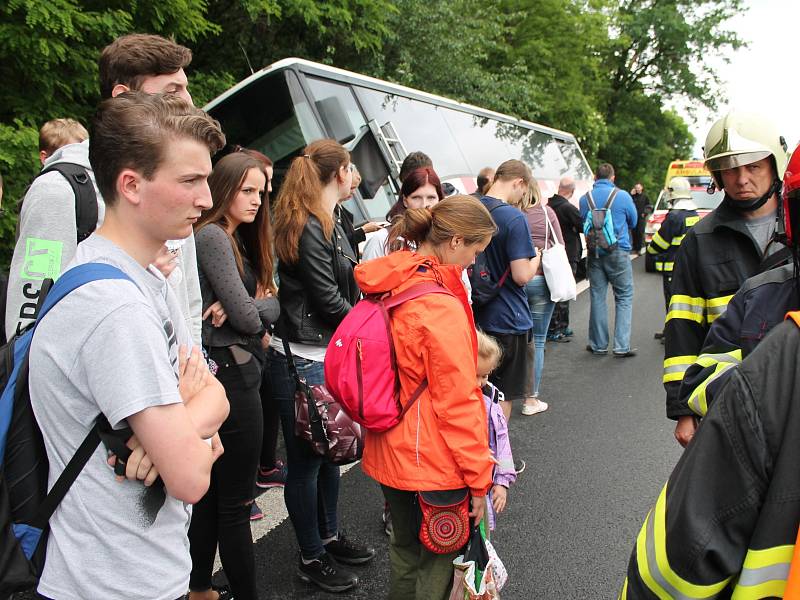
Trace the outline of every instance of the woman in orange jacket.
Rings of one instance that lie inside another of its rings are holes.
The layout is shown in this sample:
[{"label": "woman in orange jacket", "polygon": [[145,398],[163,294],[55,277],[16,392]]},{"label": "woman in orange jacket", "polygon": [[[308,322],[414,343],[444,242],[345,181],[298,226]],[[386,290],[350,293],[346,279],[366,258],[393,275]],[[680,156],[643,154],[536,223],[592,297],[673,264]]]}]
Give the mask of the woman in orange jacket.
[{"label": "woman in orange jacket", "polygon": [[382,433],[367,433],[362,464],[365,473],[380,483],[392,514],[390,599],[447,599],[452,578],[452,562],[458,552],[437,555],[427,550],[418,539],[416,492],[469,488],[472,498],[470,516],[477,521],[483,517],[486,493],[492,481],[492,460],[489,453],[487,417],[482,396],[476,384],[476,337],[470,304],[461,277],[462,270],[473,263],[476,255],[486,247],[497,229],[490,215],[479,201],[469,196],[453,196],[428,209],[405,210],[391,230],[390,239],[400,238],[416,245],[417,251],[402,250],[357,266],[354,273],[360,289],[367,294],[398,293],[421,282],[438,282],[453,294],[426,294],[394,308],[391,321],[403,404],[424,379],[429,385],[398,425]]}]

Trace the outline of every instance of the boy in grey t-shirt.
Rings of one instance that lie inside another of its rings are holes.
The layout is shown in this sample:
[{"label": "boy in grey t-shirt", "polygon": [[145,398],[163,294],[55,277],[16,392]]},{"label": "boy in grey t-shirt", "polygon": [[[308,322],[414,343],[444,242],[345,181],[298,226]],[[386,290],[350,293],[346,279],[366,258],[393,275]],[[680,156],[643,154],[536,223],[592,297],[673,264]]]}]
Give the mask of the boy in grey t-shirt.
[{"label": "boy in grey t-shirt", "polygon": [[[211,170],[210,155],[225,142],[217,123],[182,100],[136,92],[102,102],[94,121],[90,160],[107,208],[103,225],[79,247],[73,263],[104,262],[120,268],[134,281],[108,280],[89,283],[66,297],[43,319],[32,342],[30,384],[32,406],[41,429],[50,464],[49,483],[53,484],[101,412],[115,428],[129,426],[135,434],[127,444],[136,450],[127,464],[126,481],[116,482],[103,448],[97,449],[51,519],[46,561],[38,592],[52,599],[135,598],[174,600],[185,593],[191,568],[186,533],[192,504],[201,498],[208,487],[211,464],[222,451],[216,432],[229,411],[224,389],[199,362],[197,349],[187,363],[185,355],[192,342],[173,291],[159,272],[148,266],[167,239],[185,238],[202,210],[212,206],[206,179]],[[146,486],[157,473],[165,487]]]}]

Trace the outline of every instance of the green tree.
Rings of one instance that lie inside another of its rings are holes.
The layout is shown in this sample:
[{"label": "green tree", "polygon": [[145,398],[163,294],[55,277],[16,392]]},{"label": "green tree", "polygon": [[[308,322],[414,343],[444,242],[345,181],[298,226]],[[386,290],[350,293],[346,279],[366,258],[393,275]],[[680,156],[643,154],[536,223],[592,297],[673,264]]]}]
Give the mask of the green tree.
[{"label": "green tree", "polygon": [[664,170],[670,160],[689,157],[693,140],[683,119],[665,108],[667,101],[681,100],[689,106],[701,104],[714,109],[719,80],[708,59],[711,55],[725,59],[725,54],[742,46],[743,42],[732,32],[724,29],[724,23],[744,8],[742,0],[623,0],[611,14],[611,35],[602,56],[608,68],[608,87],[601,110],[609,129],[608,141],[600,148],[599,155],[613,163],[626,182],[641,179],[653,189],[660,188]]},{"label": "green tree", "polygon": [[136,31],[151,31],[174,37],[179,41],[192,41],[220,30],[204,17],[205,0],[140,0],[134,3],[118,1],[34,0],[9,0],[0,4],[0,77],[4,84],[0,88],[0,167],[5,183],[4,202],[6,209],[0,220],[0,264],[8,264],[14,244],[14,232],[17,215],[15,205],[39,168],[37,153],[38,130],[43,122],[55,117],[73,117],[86,124],[98,101],[97,62],[101,49],[121,34]]}]

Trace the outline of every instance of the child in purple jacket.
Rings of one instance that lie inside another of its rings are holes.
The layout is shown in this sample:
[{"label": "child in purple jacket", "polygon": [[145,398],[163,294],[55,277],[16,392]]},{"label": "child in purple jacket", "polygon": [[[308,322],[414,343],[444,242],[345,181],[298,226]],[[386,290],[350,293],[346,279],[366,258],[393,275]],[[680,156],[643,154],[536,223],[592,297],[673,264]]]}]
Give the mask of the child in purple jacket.
[{"label": "child in purple jacket", "polygon": [[487,508],[489,530],[495,530],[495,513],[501,513],[505,508],[507,500],[507,489],[516,479],[516,472],[511,448],[507,422],[498,402],[505,400],[503,393],[487,380],[489,375],[499,363],[501,356],[501,349],[495,339],[477,330],[478,352],[477,369],[478,385],[482,390],[486,406],[489,428],[489,446],[498,463],[494,468],[493,479],[493,486],[490,492]]}]

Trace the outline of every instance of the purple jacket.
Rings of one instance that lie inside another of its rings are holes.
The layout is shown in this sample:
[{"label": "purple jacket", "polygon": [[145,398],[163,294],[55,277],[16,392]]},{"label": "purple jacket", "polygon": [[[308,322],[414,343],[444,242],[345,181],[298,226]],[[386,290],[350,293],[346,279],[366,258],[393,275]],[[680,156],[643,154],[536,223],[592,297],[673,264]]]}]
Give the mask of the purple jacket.
[{"label": "purple jacket", "polygon": [[[491,383],[487,383],[482,390],[487,412],[489,428],[489,445],[492,452],[500,464],[494,466],[493,477],[493,484],[503,486],[507,488],[516,481],[516,474],[508,430],[508,426],[499,403],[504,399],[503,393]],[[495,529],[495,515],[492,506],[492,496],[491,491],[487,498],[488,522],[491,531]]]}]

